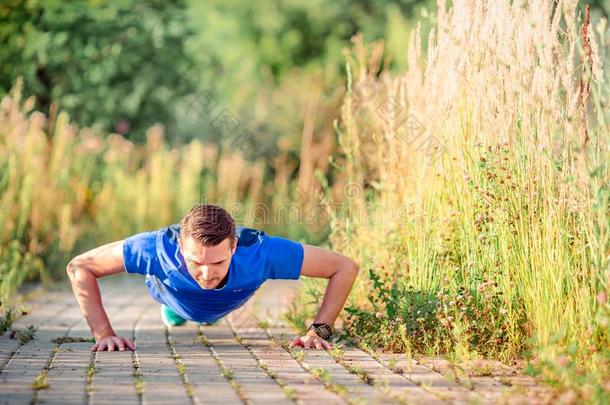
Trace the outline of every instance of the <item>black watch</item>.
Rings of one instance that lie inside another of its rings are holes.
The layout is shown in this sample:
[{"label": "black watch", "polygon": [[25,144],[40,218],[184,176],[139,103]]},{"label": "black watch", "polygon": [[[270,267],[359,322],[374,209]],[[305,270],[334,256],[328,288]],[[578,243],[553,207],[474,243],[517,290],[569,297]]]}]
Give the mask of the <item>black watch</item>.
[{"label": "black watch", "polygon": [[317,335],[321,338],[325,340],[328,340],[332,338],[333,334],[332,328],[330,325],[323,323],[319,323],[317,324],[315,323],[310,326],[308,330],[314,330]]}]

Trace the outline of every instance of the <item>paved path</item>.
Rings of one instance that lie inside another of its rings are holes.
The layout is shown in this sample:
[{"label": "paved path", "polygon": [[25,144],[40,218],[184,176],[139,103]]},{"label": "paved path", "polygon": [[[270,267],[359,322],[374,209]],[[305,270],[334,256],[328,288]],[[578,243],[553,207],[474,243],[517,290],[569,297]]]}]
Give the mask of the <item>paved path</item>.
[{"label": "paved path", "polygon": [[37,327],[34,339],[25,342],[9,332],[0,337],[0,404],[255,404],[352,404],[525,403],[542,402],[541,390],[529,379],[508,368],[486,362],[483,373],[456,372],[454,367],[443,359],[424,359],[417,362],[399,354],[368,353],[355,348],[328,351],[288,350],[287,345],[294,333],[282,323],[280,314],[298,285],[293,282],[275,281],[266,283],[248,304],[214,326],[199,326],[193,323],[167,330],[160,320],[158,305],[147,294],[141,278],[126,275],[114,280],[102,280],[101,287],[104,303],[116,333],[134,338],[138,348],[136,352],[90,352],[90,332],[70,291],[48,292],[30,303],[30,312],[13,324],[13,330],[23,333],[31,325]]}]

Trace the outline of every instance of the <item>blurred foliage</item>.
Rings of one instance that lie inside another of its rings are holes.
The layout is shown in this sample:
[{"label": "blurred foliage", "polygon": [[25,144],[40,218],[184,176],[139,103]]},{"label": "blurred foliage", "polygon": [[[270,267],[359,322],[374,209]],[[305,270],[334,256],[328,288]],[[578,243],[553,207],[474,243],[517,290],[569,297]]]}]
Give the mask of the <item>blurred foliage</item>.
[{"label": "blurred foliage", "polygon": [[156,122],[172,125],[174,117],[174,105],[177,99],[191,90],[193,64],[185,51],[184,42],[192,33],[185,22],[186,10],[184,1],[131,0],[106,2],[77,0],[68,2],[51,0],[45,1],[7,0],[0,5],[0,96],[7,93],[18,77],[24,77],[24,93],[37,96],[39,110],[48,113],[52,102],[57,102],[59,109],[67,111],[80,126],[99,125],[104,131],[129,132],[132,139],[143,140],[144,130]]},{"label": "blurred foliage", "polygon": [[69,113],[80,127],[98,125],[100,133],[119,132],[133,141],[143,141],[146,128],[157,122],[164,123],[169,140],[175,143],[184,143],[196,137],[219,138],[209,126],[212,115],[193,114],[193,97],[199,98],[209,90],[217,97],[219,110],[228,109],[250,130],[260,134],[267,147],[274,147],[277,136],[286,134],[295,144],[302,129],[303,113],[311,91],[321,93],[319,108],[315,113],[321,126],[331,127],[342,90],[343,64],[342,48],[349,47],[350,36],[362,31],[366,39],[395,38],[390,49],[399,61],[409,25],[406,19],[414,13],[416,5],[432,2],[417,0],[336,1],[266,1],[254,3],[241,0],[219,1],[112,1],[108,2],[79,0],[73,2],[9,0],[0,4],[0,96],[7,93],[18,77],[24,77],[24,93],[34,95],[42,112],[54,114],[53,107]]},{"label": "blurred foliage", "polygon": [[[112,1],[80,0],[72,1],[6,0],[0,6],[0,95],[7,93],[18,77],[24,77],[24,93],[34,95],[38,101],[38,109],[53,116],[55,109],[66,111],[80,127],[98,125],[100,133],[118,132],[135,142],[144,141],[146,128],[158,122],[166,127],[167,139],[174,144],[183,144],[195,138],[220,141],[223,134],[213,130],[211,123],[225,109],[237,118],[241,126],[256,134],[267,157],[275,155],[277,142],[283,142],[297,154],[306,114],[310,114],[314,132],[331,132],[345,86],[343,48],[350,48],[350,38],[359,31],[367,42],[384,38],[387,68],[398,71],[406,67],[406,45],[408,32],[415,28],[415,20],[422,23],[423,38],[434,21],[435,0],[342,0],[331,2],[319,0],[265,0],[254,3],[241,0]],[[203,112],[193,107],[207,94],[213,94],[215,109]],[[608,14],[609,0],[590,1],[595,15]]]},{"label": "blurred foliage", "polygon": [[[404,64],[407,33],[411,29],[410,18],[425,5],[431,6],[435,1],[410,0],[342,1],[327,2],[320,0],[277,1],[269,0],[253,3],[237,0],[224,1],[211,0],[204,3],[193,1],[191,17],[201,29],[189,48],[201,69],[198,92],[211,91],[217,96],[219,104],[236,115],[244,126],[260,135],[268,151],[279,137],[283,137],[297,150],[307,105],[313,102],[317,108],[314,114],[316,133],[332,126],[332,122],[338,114],[338,108],[343,91],[344,65],[343,49],[351,47],[350,38],[360,31],[367,41],[388,38],[388,59]],[[204,127],[215,116],[211,114],[198,121],[178,120],[188,126],[178,132],[192,136],[201,135],[193,129]]]},{"label": "blurred foliage", "polygon": [[595,0],[585,1],[581,0],[580,4],[588,4],[590,5],[592,9],[596,10],[607,17],[609,16],[610,12],[610,0]]}]

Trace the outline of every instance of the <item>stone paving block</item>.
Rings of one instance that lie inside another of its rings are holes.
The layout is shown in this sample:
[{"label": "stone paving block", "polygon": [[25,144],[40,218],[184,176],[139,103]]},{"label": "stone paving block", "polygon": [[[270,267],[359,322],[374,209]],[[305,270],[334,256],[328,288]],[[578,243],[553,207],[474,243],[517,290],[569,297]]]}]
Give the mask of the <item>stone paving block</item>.
[{"label": "stone paving block", "polygon": [[66,294],[59,300],[51,303],[38,309],[36,312],[31,312],[15,321],[11,328],[14,330],[23,330],[31,325],[36,327],[40,330],[46,324],[53,323],[60,327],[68,327],[64,321],[57,322],[58,317],[65,313],[75,301],[74,297]]},{"label": "stone paving block", "polygon": [[413,382],[433,392],[441,398],[450,400],[454,403],[482,402],[483,398],[466,388],[461,386],[443,375],[434,371],[429,368],[417,363],[415,360],[406,358],[404,354],[382,353],[378,353],[379,360],[387,366],[391,361],[395,361],[395,367],[403,371],[403,376]]},{"label": "stone paving block", "polygon": [[[64,343],[59,345],[57,354],[54,358],[47,375],[48,388],[40,391],[39,390],[37,403],[56,404],[79,404],[87,401],[87,374],[92,355],[90,349],[92,342],[74,343]],[[118,286],[102,294],[106,301],[105,309],[108,315],[112,316],[132,299],[126,286]],[[91,333],[85,319],[79,311],[80,317],[71,327],[66,336],[70,337],[91,337]],[[74,305],[78,308],[76,299]]]},{"label": "stone paving block", "polygon": [[98,352],[96,356],[96,371],[93,378],[93,386],[90,395],[90,404],[139,404],[140,400],[134,382],[134,371],[131,351],[119,352],[106,352]]},{"label": "stone paving block", "polygon": [[344,349],[343,361],[350,367],[360,368],[367,374],[375,380],[375,385],[388,392],[388,395],[394,398],[401,398],[409,402],[425,404],[439,404],[444,402],[436,396],[432,394],[403,377],[393,372],[380,364],[366,353],[358,349],[350,348]]},{"label": "stone paving block", "polygon": [[86,403],[87,397],[86,389],[87,371],[91,357],[90,343],[67,343],[62,345],[53,360],[52,368],[48,372],[47,377],[48,389],[39,390],[37,404],[81,404]]},{"label": "stone paving block", "polygon": [[0,370],[3,370],[11,357],[12,357],[19,346],[19,342],[15,339],[10,339],[10,332],[7,332],[0,337]]},{"label": "stone paving block", "polygon": [[[38,327],[33,340],[20,347],[7,362],[0,377],[5,384],[0,388],[0,397],[4,398],[4,391],[10,391],[14,397],[10,401],[17,403],[29,403],[34,397],[35,392],[32,388],[32,382],[47,364],[52,355],[52,350],[58,346],[50,340],[66,335],[72,325],[82,318],[81,312],[69,307],[70,297],[77,304],[71,291],[66,291],[64,296],[54,304],[41,309],[28,318],[28,322],[22,321],[22,325],[32,322]],[[63,316],[62,322],[55,322],[56,317],[44,315],[49,313]],[[50,368],[51,378],[55,372]],[[82,384],[83,391],[86,386]],[[88,357],[85,364],[89,363]]]},{"label": "stone paving block", "polygon": [[143,385],[143,402],[150,404],[191,404],[191,400],[187,393],[180,375],[167,345],[166,327],[161,322],[158,306],[150,306],[137,323],[135,330],[136,341],[138,346],[137,350]]},{"label": "stone paving block", "polygon": [[282,348],[275,345],[268,337],[264,330],[256,326],[258,320],[253,316],[239,316],[231,317],[231,324],[235,320],[234,331],[245,343],[249,344],[251,349],[261,362],[265,364],[269,369],[273,373],[295,392],[296,398],[305,404],[314,404],[322,402],[329,404],[343,404],[347,402],[337,394],[328,390],[320,380],[308,372]]},{"label": "stone paving block", "polygon": [[210,342],[214,350],[229,369],[233,370],[235,379],[242,388],[246,396],[252,404],[289,404],[294,402],[285,396],[285,394],[280,386],[268,376],[266,372],[259,367],[257,362],[245,348],[235,340],[232,332],[226,324],[221,325],[203,326],[203,333]]},{"label": "stone paving block", "polygon": [[[472,376],[462,377],[463,385],[472,386],[474,390],[483,401],[489,403],[494,403],[505,397],[509,387],[508,387],[492,378],[485,376]],[[431,368],[440,370],[450,378],[455,374],[451,370],[450,363],[444,359],[427,359],[427,365]]]},{"label": "stone paving block", "polygon": [[43,368],[47,365],[51,351],[56,345],[49,342],[41,342],[33,341],[28,344],[20,347],[12,358],[7,366],[0,375],[0,403],[5,404],[30,404],[33,398],[34,394],[31,384]]},{"label": "stone paving block", "polygon": [[197,326],[193,323],[187,323],[186,325],[174,328],[170,330],[176,352],[181,356],[181,360],[186,366],[188,381],[192,384],[194,398],[201,404],[215,404],[222,403],[226,405],[241,404],[242,401],[237,393],[229,384],[228,380],[222,376],[220,368],[208,350],[199,339]]},{"label": "stone paving block", "polygon": [[[92,390],[90,397],[90,404],[126,404],[139,403],[140,399],[136,389],[134,374],[134,356],[131,351],[117,351],[109,352],[105,351],[96,353],[96,371],[93,377]],[[142,293],[142,289],[134,291],[135,297],[120,309],[116,315],[110,319],[116,334],[132,338],[134,334],[134,326],[141,315],[153,299]]]},{"label": "stone paving block", "polygon": [[[351,373],[333,359],[326,351],[312,350],[303,350],[305,366],[309,368],[318,368],[326,370],[329,373],[332,383],[337,384],[344,388],[347,392],[346,398],[353,402],[358,402],[374,404],[392,404],[398,402],[388,397],[373,387],[363,382],[361,378]],[[269,333],[279,342],[286,340],[286,336],[291,336],[293,333],[282,327],[273,327],[268,329]]]}]

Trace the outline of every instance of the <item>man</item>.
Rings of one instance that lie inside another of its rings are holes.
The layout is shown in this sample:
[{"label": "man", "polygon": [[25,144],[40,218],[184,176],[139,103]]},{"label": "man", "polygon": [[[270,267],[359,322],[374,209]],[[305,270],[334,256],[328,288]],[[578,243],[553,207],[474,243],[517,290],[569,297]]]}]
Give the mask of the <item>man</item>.
[{"label": "man", "polygon": [[259,230],[236,226],[230,214],[220,206],[206,204],[193,207],[182,219],[180,223],[154,231],[140,233],[123,240],[106,244],[73,258],[66,268],[74,293],[96,341],[91,351],[135,350],[135,344],[128,338],[116,335],[103,308],[97,278],[126,271],[143,275],[151,297],[161,303],[161,316],[167,326],[178,326],[189,320],[202,323],[211,324],[245,303],[266,279],[297,279],[301,276],[328,278],[329,282],[318,314],[305,336],[296,336],[290,346],[321,349],[331,348],[332,326],[344,305],[358,272],[358,267],[353,260],[332,251],[282,238],[270,236]]}]

